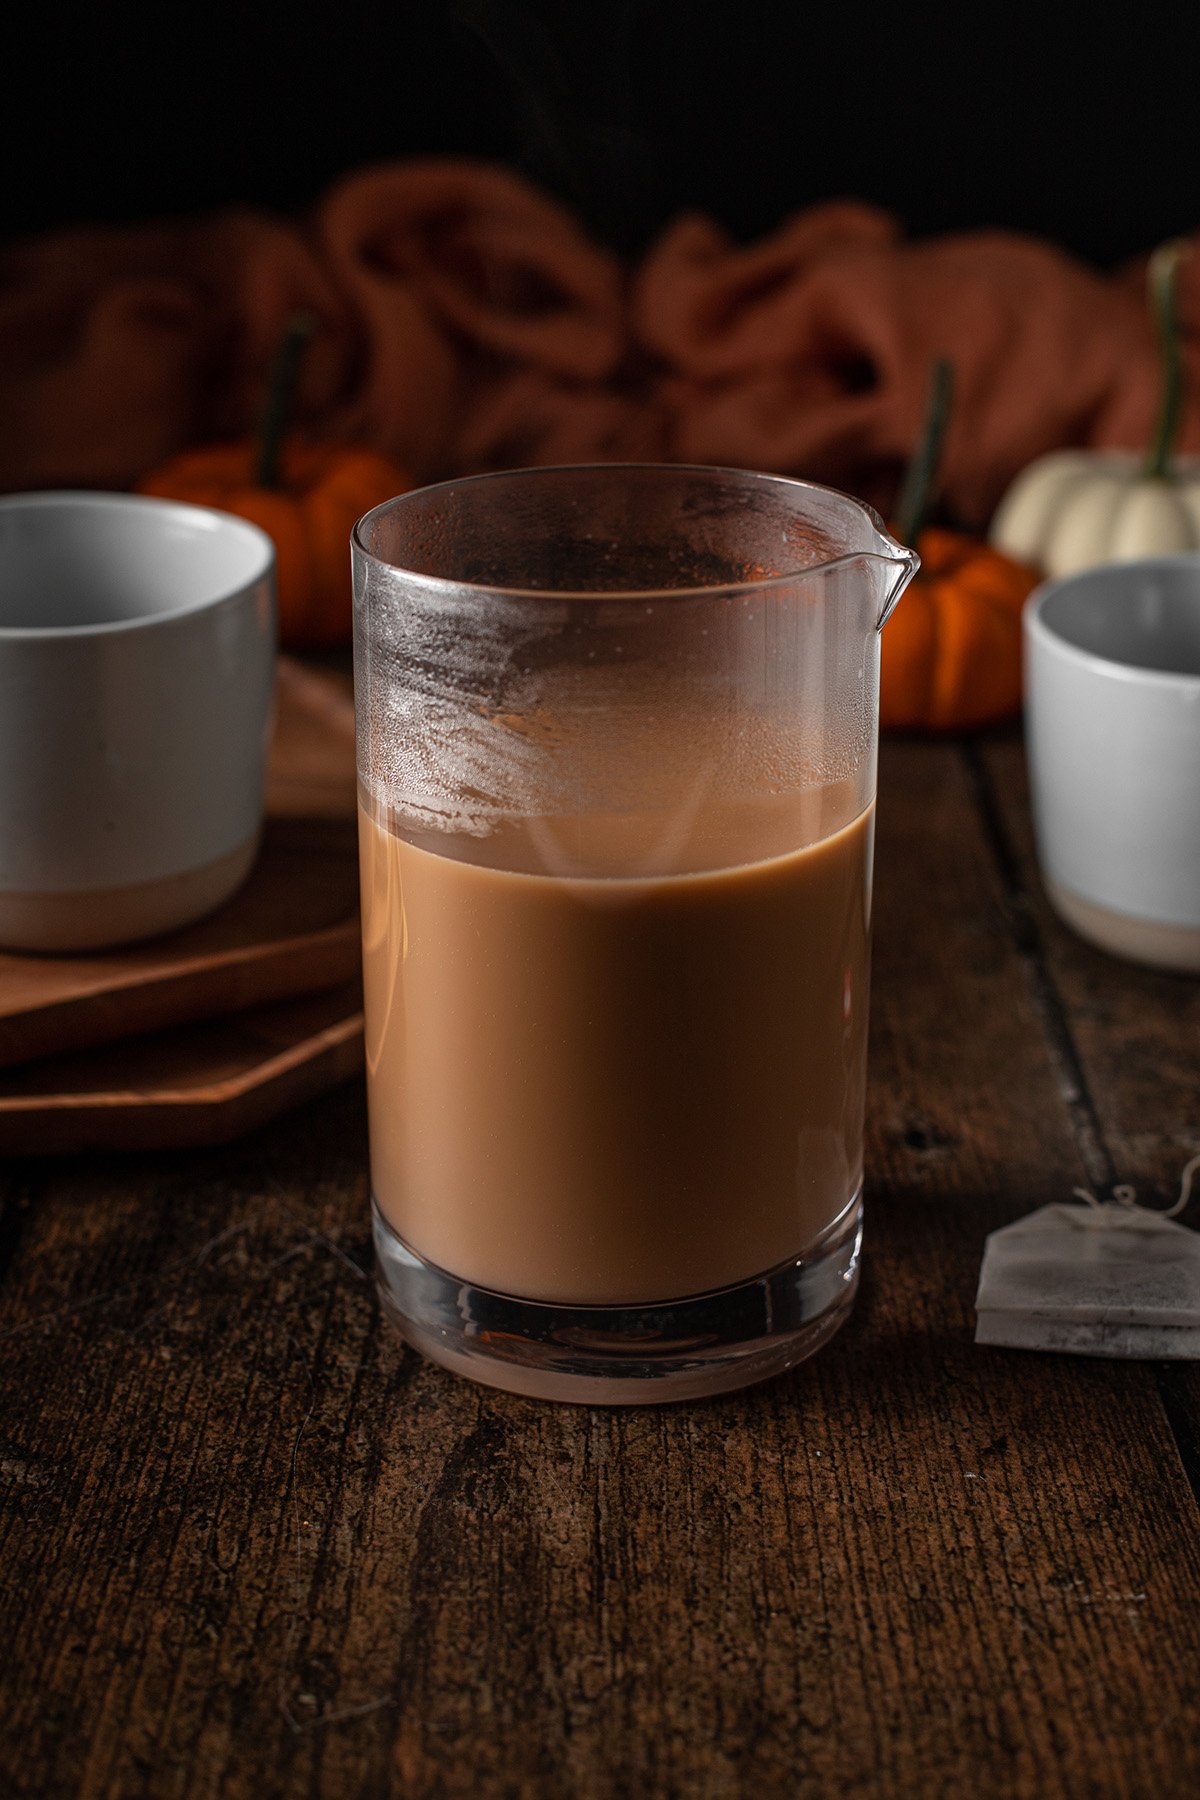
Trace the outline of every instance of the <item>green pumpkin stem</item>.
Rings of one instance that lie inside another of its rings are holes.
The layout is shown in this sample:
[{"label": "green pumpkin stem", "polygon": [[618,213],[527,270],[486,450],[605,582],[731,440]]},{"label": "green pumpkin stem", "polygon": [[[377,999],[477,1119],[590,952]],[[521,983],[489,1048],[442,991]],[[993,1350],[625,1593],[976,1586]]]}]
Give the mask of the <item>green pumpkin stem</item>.
[{"label": "green pumpkin stem", "polygon": [[896,509],[897,533],[903,543],[913,547],[924,524],[931,500],[953,398],[954,377],[952,363],[945,357],[936,360],[931,373],[924,420],[920,437],[905,474]]},{"label": "green pumpkin stem", "polygon": [[1158,335],[1161,371],[1161,400],[1154,438],[1144,469],[1147,478],[1169,480],[1171,457],[1181,418],[1184,395],[1184,375],[1177,307],[1177,281],[1179,264],[1190,248],[1188,241],[1181,239],[1164,244],[1150,257],[1147,273],[1149,300]]},{"label": "green pumpkin stem", "polygon": [[275,489],[280,486],[280,465],[284,434],[290,418],[300,366],[309,341],[316,331],[318,320],[312,312],[302,311],[293,315],[284,327],[270,370],[265,403],[258,435],[255,480],[260,488]]}]

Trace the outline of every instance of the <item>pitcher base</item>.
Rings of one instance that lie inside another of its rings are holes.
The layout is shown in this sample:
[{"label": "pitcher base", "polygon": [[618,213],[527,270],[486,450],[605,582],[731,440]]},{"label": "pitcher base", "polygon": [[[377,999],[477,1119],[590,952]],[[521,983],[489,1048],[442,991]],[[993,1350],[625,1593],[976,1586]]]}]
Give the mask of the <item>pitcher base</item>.
[{"label": "pitcher base", "polygon": [[466,1283],[415,1254],[372,1206],[378,1287],[384,1310],[409,1344],[428,1359],[460,1375],[497,1388],[532,1397],[593,1405],[658,1404],[719,1394],[764,1380],[804,1360],[830,1338],[848,1316],[857,1287],[862,1230],[861,1187],[836,1222],[803,1254],[758,1277],[732,1287],[671,1301],[623,1306],[559,1305],[513,1297]]}]

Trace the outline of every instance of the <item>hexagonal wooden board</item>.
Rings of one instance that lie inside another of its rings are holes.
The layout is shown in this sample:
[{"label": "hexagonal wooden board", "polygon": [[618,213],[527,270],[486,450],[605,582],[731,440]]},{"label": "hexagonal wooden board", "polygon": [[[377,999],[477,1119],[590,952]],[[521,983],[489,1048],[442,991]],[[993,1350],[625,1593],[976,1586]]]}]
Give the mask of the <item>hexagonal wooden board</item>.
[{"label": "hexagonal wooden board", "polygon": [[0,1072],[0,1154],[21,1155],[106,1150],[153,1150],[225,1143],[356,1074],[364,1062],[360,987],[351,982],[334,990],[82,1051],[68,1052]]}]

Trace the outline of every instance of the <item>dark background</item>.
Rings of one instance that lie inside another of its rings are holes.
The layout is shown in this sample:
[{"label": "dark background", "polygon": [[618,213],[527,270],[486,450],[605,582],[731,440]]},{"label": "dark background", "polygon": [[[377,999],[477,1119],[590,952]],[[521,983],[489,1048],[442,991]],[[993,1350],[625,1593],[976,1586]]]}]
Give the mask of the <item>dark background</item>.
[{"label": "dark background", "polygon": [[601,237],[633,251],[673,212],[690,205],[715,213],[741,238],[760,234],[795,206],[836,195],[861,195],[895,210],[914,233],[993,224],[1040,232],[1106,266],[1200,222],[1200,7],[1161,4],[1070,10],[1051,3],[942,9],[775,0],[447,0],[431,5],[354,0],[274,6],[261,0],[162,0],[157,8],[66,2],[27,12],[3,65],[7,237],[72,223],[130,221],[248,202],[283,210],[303,207],[340,174],[365,162],[419,153],[480,155],[510,162],[575,205]]}]

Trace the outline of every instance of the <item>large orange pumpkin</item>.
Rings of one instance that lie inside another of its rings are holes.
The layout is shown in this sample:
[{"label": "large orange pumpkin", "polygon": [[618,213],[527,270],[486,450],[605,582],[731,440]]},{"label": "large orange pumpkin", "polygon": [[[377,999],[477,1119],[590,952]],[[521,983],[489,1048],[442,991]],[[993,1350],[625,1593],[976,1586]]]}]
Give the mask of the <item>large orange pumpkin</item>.
[{"label": "large orange pumpkin", "polygon": [[314,323],[304,317],[288,325],[273,372],[262,431],[258,441],[207,446],[182,453],[140,483],[139,492],[186,501],[234,513],[260,526],[273,539],[276,550],[280,638],[285,646],[299,648],[335,645],[346,641],[351,632],[352,606],[349,538],[353,525],[364,512],[412,486],[411,477],[388,458],[371,450],[347,445],[302,443],[283,439],[283,426],[300,356]]},{"label": "large orange pumpkin", "polygon": [[920,525],[932,488],[952,395],[951,366],[943,360],[934,369],[925,428],[899,502],[897,535],[917,549],[922,565],[882,632],[880,717],[883,727],[960,731],[998,721],[1020,710],[1022,694],[1022,609],[1039,577],[1035,571],[963,533]]}]

